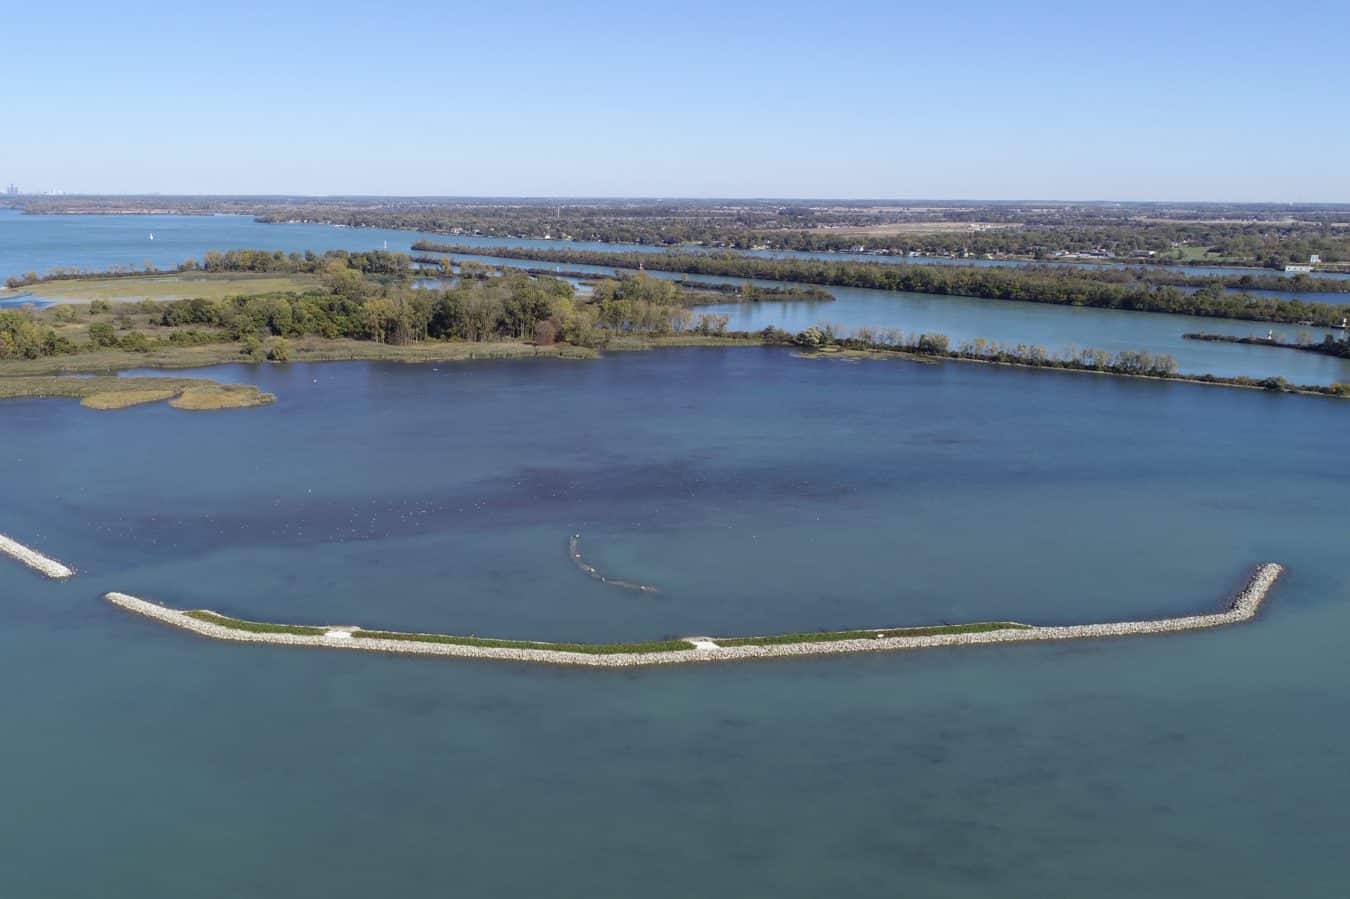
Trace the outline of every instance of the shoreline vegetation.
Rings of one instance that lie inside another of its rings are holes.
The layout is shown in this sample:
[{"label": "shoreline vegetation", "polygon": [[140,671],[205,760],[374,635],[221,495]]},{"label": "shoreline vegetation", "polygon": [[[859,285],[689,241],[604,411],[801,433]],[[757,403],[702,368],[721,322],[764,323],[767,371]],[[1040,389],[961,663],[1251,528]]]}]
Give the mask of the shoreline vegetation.
[{"label": "shoreline vegetation", "polygon": [[0,400],[18,398],[77,398],[85,408],[107,411],[167,401],[172,408],[190,411],[209,411],[246,408],[268,405],[275,401],[275,396],[250,385],[223,384],[207,379],[178,379],[151,377],[138,378],[37,376],[25,377],[0,375]]},{"label": "shoreline vegetation", "polygon": [[860,629],[727,638],[688,637],[629,643],[561,643],[363,629],[355,626],[311,626],[248,621],[205,610],[177,610],[117,591],[105,595],[105,600],[124,610],[204,637],[227,641],[595,667],[623,667],[913,649],[1003,643],[1109,638],[1174,633],[1225,626],[1253,619],[1284,570],[1278,563],[1262,563],[1222,611],[1207,614],[1094,624],[1041,626],[1005,621],[909,628]]},{"label": "shoreline vegetation", "polygon": [[[806,285],[770,286],[756,285],[746,281],[739,284],[691,281],[686,278],[672,282],[682,291],[682,301],[687,305],[702,305],[734,303],[809,301],[816,302],[831,302],[837,299],[833,293],[816,286]],[[425,266],[435,266],[433,270],[421,269],[417,274],[423,277],[450,279],[459,277],[491,277],[502,268],[468,260],[458,261],[443,257],[411,256],[413,262]],[[512,267],[533,276],[576,280],[589,287],[603,281],[622,281],[632,277],[635,273],[617,270],[608,273],[540,267]]]},{"label": "shoreline vegetation", "polygon": [[[417,252],[456,255],[490,255],[496,258],[724,277],[781,281],[825,286],[846,287],[1147,312],[1153,312],[1289,324],[1304,323],[1334,327],[1350,316],[1350,305],[1334,305],[1226,292],[1221,278],[1183,278],[1202,286],[1189,294],[1173,284],[1164,284],[1148,273],[1091,271],[1040,266],[1006,267],[971,267],[763,257],[732,253],[607,251],[521,247],[495,247],[487,250],[466,245],[419,241],[412,246]],[[1342,282],[1333,282],[1337,290],[1343,289]]]},{"label": "shoreline vegetation", "polygon": [[297,273],[205,272],[192,269],[182,269],[168,272],[161,271],[76,273],[53,273],[8,289],[20,291],[20,296],[0,298],[83,304],[101,300],[110,302],[169,301],[189,299],[215,300],[237,295],[282,292],[302,293],[320,287],[319,279],[311,274]]},{"label": "shoreline vegetation", "polygon": [[868,358],[909,358],[921,361],[945,360],[1033,369],[1043,369],[1092,374],[1340,398],[1350,397],[1350,384],[1296,385],[1282,377],[1252,378],[1244,376],[1228,377],[1180,372],[1174,359],[1166,354],[1153,354],[1146,351],[1121,351],[1113,354],[1091,348],[1061,354],[1053,353],[1042,347],[1023,344],[1007,346],[980,338],[964,341],[954,349],[950,348],[948,337],[940,334],[909,334],[861,329],[850,336],[837,336],[828,325],[805,329],[796,335],[767,328],[759,337],[764,344],[797,346],[809,357]]},{"label": "shoreline vegetation", "polygon": [[1193,332],[1182,335],[1184,339],[1197,341],[1227,343],[1243,345],[1270,347],[1303,351],[1340,358],[1350,358],[1350,339],[1345,338],[1338,340],[1328,336],[1321,342],[1299,342],[1283,341],[1272,336],[1266,337],[1225,335],[1202,332]]},{"label": "shoreline vegetation", "polygon": [[[727,331],[728,316],[692,313],[678,282],[643,275],[596,280],[590,296],[579,296],[568,281],[475,264],[447,290],[412,289],[409,257],[387,253],[287,254],[243,250],[209,254],[199,267],[224,275],[272,273],[305,274],[314,284],[305,290],[114,304],[102,299],[86,304],[0,310],[0,397],[73,396],[98,409],[113,409],[166,400],[184,409],[233,408],[266,404],[275,398],[254,388],[197,380],[60,378],[72,374],[105,374],[127,369],[184,369],[232,363],[354,361],[445,362],[474,359],[554,358],[591,360],[603,352],[679,346],[784,345],[815,353],[875,354],[926,361],[949,360],[1120,375],[1331,396],[1350,396],[1350,385],[1293,385],[1281,378],[1220,377],[1180,372],[1171,356],[1140,351],[1108,353],[1091,349],[1059,354],[1038,346],[973,339],[952,348],[946,335],[863,328],[844,336],[825,324],[793,334],[773,328],[756,333]],[[144,275],[126,275],[124,288],[133,292]]]}]

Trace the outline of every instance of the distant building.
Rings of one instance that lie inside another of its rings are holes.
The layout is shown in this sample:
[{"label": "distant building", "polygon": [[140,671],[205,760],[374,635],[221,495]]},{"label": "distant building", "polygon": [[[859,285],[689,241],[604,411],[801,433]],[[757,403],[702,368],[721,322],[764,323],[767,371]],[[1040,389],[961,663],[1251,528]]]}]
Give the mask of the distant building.
[{"label": "distant building", "polygon": [[12,183],[8,185],[6,190],[6,194],[10,196],[18,196],[20,192],[18,187]]},{"label": "distant building", "polygon": [[1321,258],[1319,254],[1310,254],[1309,261],[1310,265],[1316,265],[1321,263]]}]

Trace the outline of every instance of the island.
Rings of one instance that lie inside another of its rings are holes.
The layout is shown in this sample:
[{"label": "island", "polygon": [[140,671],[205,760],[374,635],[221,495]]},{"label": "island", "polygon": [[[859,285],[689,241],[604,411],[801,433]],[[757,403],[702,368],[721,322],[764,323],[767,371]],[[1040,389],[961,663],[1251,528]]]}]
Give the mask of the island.
[{"label": "island", "polygon": [[[600,278],[582,295],[566,279],[468,262],[450,268],[454,276],[438,287],[417,286],[426,277],[407,255],[383,251],[290,254],[234,249],[182,265],[173,272],[57,272],[24,288],[52,305],[0,309],[0,397],[75,397],[94,409],[111,410],[164,401],[181,410],[221,410],[266,405],[276,398],[250,385],[226,385],[207,379],[119,378],[114,373],[130,369],[187,369],[234,362],[271,363],[365,360],[420,362],[539,357],[592,359],[602,352],[685,346],[786,346],[806,355],[959,362],[1166,380],[1337,397],[1350,396],[1350,384],[1296,385],[1277,378],[1222,377],[1180,372],[1172,356],[1140,350],[1109,353],[1089,348],[1057,353],[1040,346],[971,339],[954,346],[945,334],[862,328],[847,335],[823,324],[792,333],[771,327],[753,333],[729,331],[727,315],[695,311],[707,301],[708,285],[689,285],[636,272]],[[848,263],[836,268],[845,282],[857,271],[894,270],[902,280],[925,268]],[[1006,271],[969,276],[1016,287],[1024,276]],[[749,263],[786,276],[778,267],[806,264],[791,260],[751,259]],[[765,296],[747,283],[735,289],[744,302]],[[792,293],[792,300],[821,299],[810,290]],[[719,265],[719,256],[692,257]],[[1128,289],[1097,283],[1106,291]]]}]

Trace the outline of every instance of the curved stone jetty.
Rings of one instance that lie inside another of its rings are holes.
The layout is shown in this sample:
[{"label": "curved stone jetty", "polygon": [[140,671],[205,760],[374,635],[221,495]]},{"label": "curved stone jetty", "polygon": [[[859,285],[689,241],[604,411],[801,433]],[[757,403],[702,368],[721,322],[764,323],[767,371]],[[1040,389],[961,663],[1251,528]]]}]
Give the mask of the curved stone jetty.
[{"label": "curved stone jetty", "polygon": [[0,552],[10,556],[49,577],[55,579],[62,579],[72,577],[74,570],[55,560],[41,554],[5,536],[0,533]]},{"label": "curved stone jetty", "polygon": [[594,579],[611,586],[634,591],[648,593],[656,593],[661,591],[654,587],[607,577],[585,561],[580,550],[581,534],[574,534],[569,540],[568,551],[570,559],[581,571]]},{"label": "curved stone jetty", "polygon": [[[194,617],[192,612],[173,609],[123,593],[107,593],[106,600],[124,609],[212,639],[340,649],[602,667],[622,667],[844,653],[890,651],[949,646],[1134,636],[1179,632],[1224,626],[1252,619],[1285,569],[1277,563],[1261,564],[1225,610],[1210,614],[1149,620],[1062,626],[997,625],[996,629],[906,636],[887,636],[884,630],[871,637],[821,639],[728,646],[719,645],[718,638],[692,637],[682,641],[689,647],[655,651],[627,651],[619,647],[593,647],[594,652],[547,648],[549,644],[530,641],[529,647],[470,645],[472,639],[422,634],[388,634],[387,638],[363,636],[362,629],[349,627],[295,628],[313,633],[268,632],[216,623],[231,620],[209,613],[216,621]],[[285,629],[285,625],[262,625],[239,622],[253,628]]]}]

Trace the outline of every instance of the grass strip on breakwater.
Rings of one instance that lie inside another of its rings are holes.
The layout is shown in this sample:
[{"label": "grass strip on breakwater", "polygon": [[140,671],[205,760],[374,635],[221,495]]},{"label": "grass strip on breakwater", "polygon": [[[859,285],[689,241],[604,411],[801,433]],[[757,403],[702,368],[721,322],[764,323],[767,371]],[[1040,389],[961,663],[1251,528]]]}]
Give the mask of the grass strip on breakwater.
[{"label": "grass strip on breakwater", "polygon": [[1262,563],[1224,610],[1215,613],[1149,620],[1061,626],[1038,626],[1004,622],[731,638],[690,638],[641,643],[597,644],[558,643],[365,630],[354,627],[314,627],[244,621],[204,610],[190,611],[177,610],[126,594],[108,593],[104,598],[121,608],[206,637],[228,641],[490,659],[521,662],[616,667],[912,649],[948,646],[1120,637],[1183,632],[1235,624],[1253,618],[1285,569],[1277,563]]},{"label": "grass strip on breakwater", "polygon": [[278,624],[233,618],[205,610],[194,610],[185,613],[189,618],[215,625],[255,633],[286,634],[305,636],[321,636],[326,632],[325,628],[309,626]]},{"label": "grass strip on breakwater", "polygon": [[74,570],[63,564],[0,534],[0,553],[6,554],[52,579],[62,579],[72,577]]},{"label": "grass strip on breakwater", "polygon": [[368,631],[360,629],[352,633],[353,638],[364,639],[421,642],[425,643],[484,648],[541,650],[545,651],[599,655],[640,654],[660,652],[686,651],[693,648],[693,643],[683,639],[629,643],[605,644],[557,643],[533,641],[380,631]]},{"label": "grass strip on breakwater", "polygon": [[1028,629],[1033,626],[1005,620],[1005,622],[982,622],[954,625],[833,631],[809,632],[738,638],[720,638],[715,641],[721,647],[756,646],[767,646],[798,643],[829,642],[844,640],[904,637],[921,637],[948,634],[982,633],[1000,630],[1017,629]]}]

